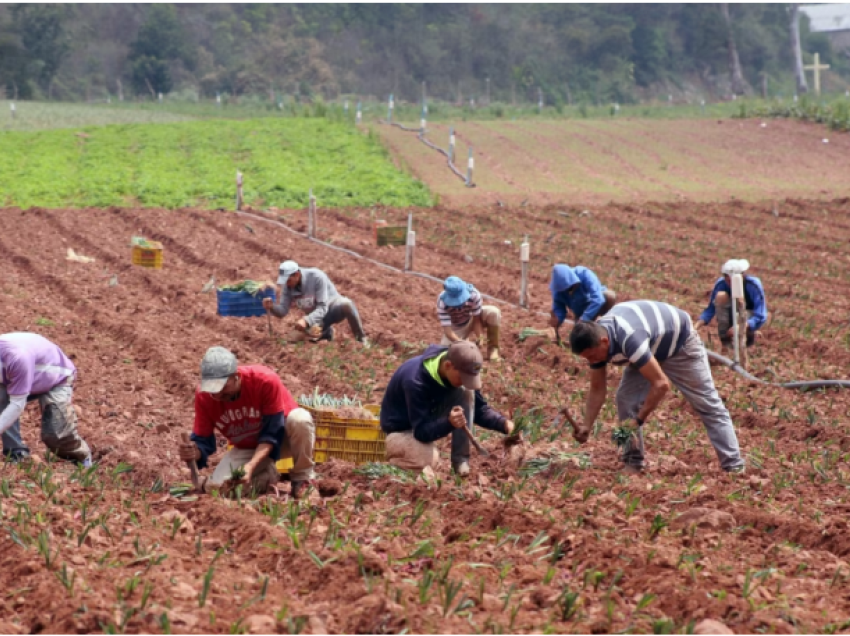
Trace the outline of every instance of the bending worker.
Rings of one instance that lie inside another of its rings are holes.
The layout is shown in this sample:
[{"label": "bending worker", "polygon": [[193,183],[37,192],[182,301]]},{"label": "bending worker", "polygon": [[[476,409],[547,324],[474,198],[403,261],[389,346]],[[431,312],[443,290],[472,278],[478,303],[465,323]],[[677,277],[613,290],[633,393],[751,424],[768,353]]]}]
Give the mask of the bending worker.
[{"label": "bending worker", "polygon": [[745,259],[733,259],[726,262],[721,269],[722,276],[716,281],[707,306],[695,324],[696,329],[709,324],[716,314],[717,320],[718,334],[724,349],[731,344],[734,334],[731,297],[731,276],[736,273],[743,274],[745,307],[747,314],[746,343],[748,347],[754,345],[756,332],[766,324],[768,315],[763,285],[757,277],[745,274],[749,267],[749,262]]},{"label": "bending worker", "polygon": [[483,305],[481,295],[474,286],[455,276],[451,276],[444,281],[444,290],[438,298],[437,312],[443,331],[442,345],[446,345],[463,340],[474,340],[482,331],[484,325],[487,330],[487,360],[492,361],[499,361],[499,339],[501,312],[496,306]]},{"label": "bending worker", "polygon": [[718,457],[722,469],[728,472],[740,472],[745,469],[731,417],[714,385],[706,351],[688,315],[680,309],[662,302],[640,300],[620,303],[596,322],[579,321],[569,335],[572,352],[589,361],[591,372],[583,425],[574,431],[574,438],[581,443],[586,441],[606,397],[606,364],[628,364],[615,395],[619,421],[634,420],[635,429],[625,444],[622,460],[632,470],[642,470],[644,466],[644,452],[642,426],[669,392],[671,383],[678,389],[700,417]]},{"label": "bending worker", "polygon": [[571,267],[565,264],[555,264],[552,270],[552,277],[550,283],[550,290],[552,297],[552,305],[550,327],[558,328],[567,318],[567,309],[571,312],[574,320],[594,321],[599,317],[604,315],[616,304],[616,294],[602,285],[594,272],[583,266]]},{"label": "bending worker", "polygon": [[460,476],[469,475],[469,438],[462,428],[469,426],[470,392],[474,392],[474,425],[509,435],[514,431],[514,423],[487,404],[480,392],[481,380],[479,373],[484,361],[477,346],[468,341],[459,341],[447,346],[430,345],[423,354],[405,361],[394,373],[387,387],[382,403],[380,418],[381,429],[386,433],[386,455],[389,462],[401,468],[416,470],[437,466],[439,454],[434,442],[452,434],[451,461],[453,470]]},{"label": "bending worker", "polygon": [[195,394],[195,420],[189,444],[179,443],[178,451],[181,461],[196,461],[199,468],[204,468],[217,449],[216,431],[234,447],[224,455],[210,478],[204,482],[202,489],[208,492],[214,487],[220,487],[230,480],[233,469],[244,468],[242,480],[245,495],[266,493],[280,479],[275,463],[282,457],[293,458],[293,467],[290,473],[292,498],[300,498],[313,475],[313,452],[315,433],[312,417],[308,411],[299,407],[276,373],[271,369],[261,365],[238,366],[236,356],[224,347],[209,348],[201,362],[201,382]]},{"label": "bending worker", "polygon": [[76,367],[56,344],[35,333],[18,332],[0,335],[0,431],[2,435],[3,454],[8,460],[18,461],[30,458],[30,450],[22,439],[19,419],[29,401],[37,400],[41,410],[41,438],[49,450],[60,458],[89,466],[91,462],[91,451],[77,431],[77,415],[73,405],[73,387],[76,377]]},{"label": "bending worker", "polygon": [[333,340],[333,325],[347,320],[355,339],[365,346],[369,344],[364,332],[358,311],[353,301],[340,295],[326,274],[318,268],[300,268],[296,262],[289,260],[280,264],[277,283],[279,286],[276,304],[270,297],[263,300],[263,307],[281,319],[288,314],[293,303],[306,314],[296,322],[295,327],[311,341]]}]

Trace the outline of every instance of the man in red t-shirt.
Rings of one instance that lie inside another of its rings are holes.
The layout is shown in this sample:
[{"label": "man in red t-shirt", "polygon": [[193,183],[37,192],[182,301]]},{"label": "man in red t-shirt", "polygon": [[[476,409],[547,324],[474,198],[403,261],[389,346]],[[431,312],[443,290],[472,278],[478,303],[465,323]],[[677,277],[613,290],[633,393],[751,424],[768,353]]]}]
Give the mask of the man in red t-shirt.
[{"label": "man in red t-shirt", "polygon": [[279,480],[275,464],[282,457],[292,457],[294,466],[290,473],[292,497],[299,497],[314,474],[313,450],[315,438],[314,422],[309,412],[299,407],[274,371],[261,365],[238,366],[236,356],[224,347],[212,347],[206,353],[201,363],[201,384],[195,395],[195,420],[190,444],[179,444],[179,456],[184,461],[197,461],[199,468],[206,467],[209,456],[216,452],[216,431],[234,447],[226,453],[204,486],[205,490],[221,485],[230,478],[233,469],[241,467],[246,471],[242,481],[247,492],[264,493]]}]

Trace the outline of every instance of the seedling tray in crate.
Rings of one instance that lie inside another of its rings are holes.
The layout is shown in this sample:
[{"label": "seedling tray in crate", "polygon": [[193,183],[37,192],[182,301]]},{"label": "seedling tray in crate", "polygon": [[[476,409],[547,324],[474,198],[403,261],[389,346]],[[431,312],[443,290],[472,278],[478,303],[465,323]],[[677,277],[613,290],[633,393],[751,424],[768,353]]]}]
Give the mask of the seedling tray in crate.
[{"label": "seedling tray in crate", "polygon": [[274,298],[275,293],[273,289],[265,289],[254,295],[247,292],[238,292],[217,290],[217,311],[219,316],[246,317],[256,317],[264,315],[266,311],[263,307],[262,303],[264,298]]},{"label": "seedling tray in crate", "polygon": [[[313,416],[316,435],[314,450],[314,460],[316,464],[323,463],[329,459],[334,458],[359,464],[385,461],[385,433],[381,430],[379,420],[349,419],[338,417],[333,411],[316,409],[302,406]],[[280,473],[288,473],[292,466],[292,459],[282,459],[276,464]],[[379,405],[364,405],[365,408],[377,415],[380,409]]]}]

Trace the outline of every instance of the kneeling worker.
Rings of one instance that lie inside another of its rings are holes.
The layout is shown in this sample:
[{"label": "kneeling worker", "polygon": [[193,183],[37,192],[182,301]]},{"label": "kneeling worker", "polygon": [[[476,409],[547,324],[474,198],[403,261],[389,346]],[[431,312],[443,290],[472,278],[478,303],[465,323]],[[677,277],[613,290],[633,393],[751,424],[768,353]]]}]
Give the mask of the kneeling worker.
[{"label": "kneeling worker", "polygon": [[358,311],[353,301],[340,295],[326,274],[318,268],[300,268],[296,262],[289,260],[280,264],[277,283],[280,287],[278,291],[277,304],[270,298],[263,299],[263,307],[281,319],[288,314],[293,303],[301,309],[306,315],[298,320],[295,325],[297,330],[305,333],[311,341],[333,340],[333,325],[347,320],[355,339],[365,346],[369,344],[364,332]]},{"label": "kneeling worker", "polygon": [[297,498],[302,495],[314,473],[313,451],[315,436],[314,424],[310,412],[299,407],[274,371],[261,365],[237,366],[236,356],[224,347],[211,347],[201,361],[201,384],[195,395],[195,420],[190,444],[179,443],[178,453],[182,461],[197,461],[199,468],[206,467],[209,457],[216,452],[216,430],[233,446],[222,458],[212,475],[202,487],[208,492],[229,480],[233,470],[240,467],[245,471],[242,481],[246,493],[263,494],[278,482],[279,475],[275,464],[282,457],[292,457],[294,465],[290,473],[292,497]]},{"label": "kneeling worker", "polygon": [[469,391],[474,391],[474,424],[509,436],[514,431],[514,423],[489,405],[480,394],[481,380],[479,373],[484,361],[477,346],[468,341],[458,341],[447,347],[434,345],[428,347],[422,355],[407,360],[396,370],[387,387],[382,403],[380,422],[382,430],[387,433],[386,444],[387,459],[392,464],[404,469],[419,470],[437,465],[439,454],[434,442],[452,434],[451,460],[453,470],[460,476],[469,475],[469,438],[461,429],[469,425],[468,400]]},{"label": "kneeling worker", "polygon": [[723,349],[731,345],[734,334],[731,297],[731,276],[736,273],[742,274],[744,285],[744,298],[747,315],[746,322],[746,344],[748,348],[754,344],[756,332],[766,324],[768,315],[763,285],[757,277],[744,274],[749,268],[749,262],[745,259],[731,259],[725,263],[721,269],[722,276],[715,282],[708,305],[695,324],[696,329],[709,324],[716,314],[718,333]]},{"label": "kneeling worker", "polygon": [[481,333],[483,326],[486,326],[488,343],[487,356],[489,361],[499,361],[499,339],[501,312],[496,306],[483,305],[481,295],[474,286],[455,276],[451,276],[444,281],[444,290],[438,298],[437,311],[443,333],[442,345],[446,345],[463,340],[473,339]]},{"label": "kneeling worker", "polygon": [[19,419],[29,401],[37,400],[41,409],[41,438],[49,450],[61,459],[76,462],[87,466],[91,464],[91,451],[86,442],[80,437],[77,427],[77,414],[72,403],[76,371],[75,365],[57,345],[38,334],[25,332],[0,335],[0,431],[2,435],[3,454],[8,460],[18,461],[30,458],[30,450],[22,439]]},{"label": "kneeling worker", "polygon": [[565,264],[557,264],[553,266],[550,290],[552,297],[552,306],[550,322],[551,327],[557,328],[566,320],[568,308],[573,315],[575,320],[593,321],[606,314],[616,304],[616,294],[601,284],[599,279],[593,271],[583,266],[571,267]]}]

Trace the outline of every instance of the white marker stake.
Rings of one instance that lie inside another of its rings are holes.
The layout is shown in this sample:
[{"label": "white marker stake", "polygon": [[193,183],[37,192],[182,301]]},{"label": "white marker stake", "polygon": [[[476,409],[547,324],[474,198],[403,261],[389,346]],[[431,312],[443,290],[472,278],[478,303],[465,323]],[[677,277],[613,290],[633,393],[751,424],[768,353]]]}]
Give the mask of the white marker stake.
[{"label": "white marker stake", "polygon": [[473,149],[470,145],[469,149],[468,162],[467,176],[466,185],[471,187],[472,183],[474,164],[473,153]]},{"label": "white marker stake", "polygon": [[16,115],[16,107],[14,103],[10,103],[11,118],[14,119],[15,119]]},{"label": "white marker stake", "polygon": [[527,295],[528,267],[530,256],[530,247],[527,237],[521,245],[520,255],[521,257],[521,284],[520,299],[519,303],[522,308],[528,308]]},{"label": "white marker stake", "polygon": [[159,92],[158,95],[158,99],[159,103],[162,103],[163,99],[163,96],[161,92]]},{"label": "white marker stake", "polygon": [[733,322],[734,336],[734,355],[736,364],[740,364],[739,332],[738,315],[738,300],[744,298],[743,278],[741,274],[732,274],[731,281]]},{"label": "white marker stake", "polygon": [[220,93],[217,93],[216,98],[217,107],[220,107],[221,105],[221,98]]},{"label": "white marker stake", "polygon": [[450,127],[450,132],[448,157],[449,163],[453,163],[454,159],[455,139],[454,129]]},{"label": "white marker stake", "polygon": [[243,177],[242,173],[237,170],[236,175],[236,211],[240,211],[243,203]]},{"label": "white marker stake", "polygon": [[409,231],[407,235],[406,253],[405,262],[405,271],[412,271],[414,266],[414,254],[416,239],[416,235],[415,231]]}]

